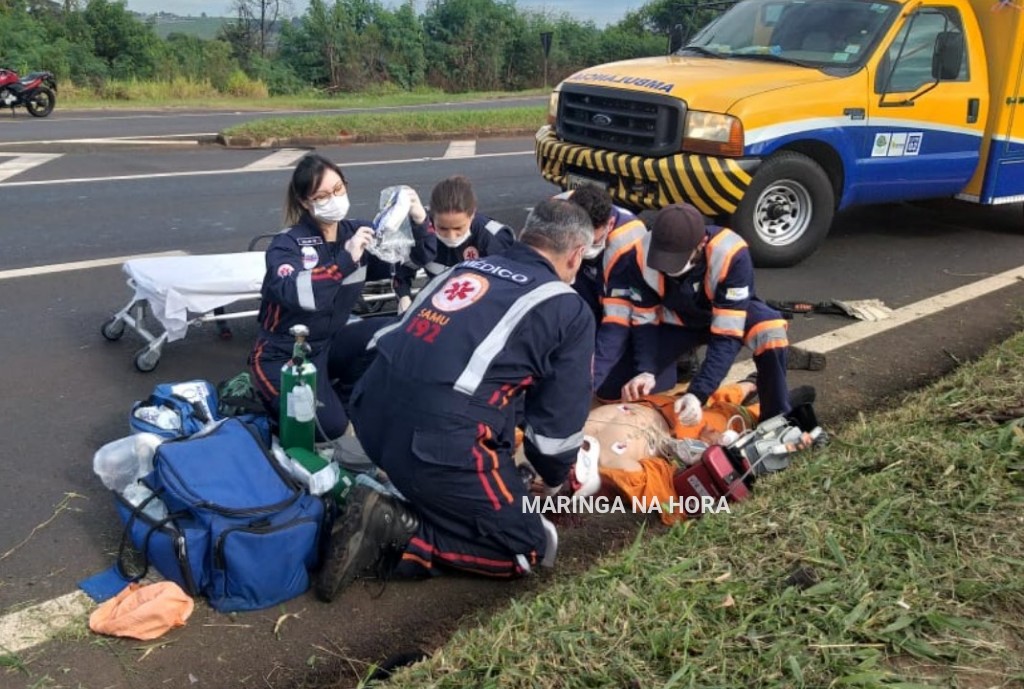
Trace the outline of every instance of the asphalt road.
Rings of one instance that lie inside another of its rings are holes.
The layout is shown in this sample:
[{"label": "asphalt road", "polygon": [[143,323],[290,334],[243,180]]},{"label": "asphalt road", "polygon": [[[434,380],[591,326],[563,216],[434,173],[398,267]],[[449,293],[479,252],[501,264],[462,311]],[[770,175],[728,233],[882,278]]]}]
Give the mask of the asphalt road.
[{"label": "asphalt road", "polygon": [[[167,347],[158,369],[148,376],[134,371],[131,358],[140,341],[129,333],[120,343],[105,342],[98,329],[131,295],[119,265],[12,276],[10,270],[171,250],[200,254],[243,250],[253,236],[281,228],[281,204],[290,169],[242,170],[266,157],[271,151],[227,151],[209,148],[116,148],[69,152],[0,182],[0,347],[6,384],[0,419],[0,524],[0,614],[72,592],[80,579],[111,565],[120,532],[110,498],[90,468],[96,448],[127,433],[128,408],[159,382],[203,378],[217,382],[242,370],[254,330],[251,321],[235,322],[235,338],[226,342],[206,327]],[[874,298],[896,309],[1024,264],[1024,217],[1019,206],[980,208],[950,204],[925,207],[902,204],[855,210],[842,215],[823,249],[797,268],[758,272],[758,293],[765,298],[815,301]],[[173,648],[150,656],[140,674],[130,645],[94,646],[87,637],[73,637],[21,654],[31,660],[28,676],[0,668],[0,687],[28,686],[45,675],[65,672],[65,686],[190,686],[190,672],[211,686],[258,686],[278,666],[302,667],[314,643],[329,631],[339,643],[360,646],[358,617],[370,615],[366,628],[386,636],[367,593],[356,591],[331,607],[316,603],[311,594],[280,609],[226,621],[260,628],[260,652],[252,652],[253,634],[216,631],[226,620],[208,611],[175,636]],[[1024,285],[1017,285],[831,355],[826,372],[794,374],[794,380],[818,385],[826,420],[836,425],[847,415],[945,371],[1018,328],[1024,303]],[[435,181],[458,172],[473,178],[482,211],[520,227],[530,205],[556,191],[537,174],[530,139],[478,141],[476,157],[444,159],[447,143],[355,146],[322,150],[346,169],[353,203],[350,217],[373,217],[380,188],[397,183],[410,184],[426,197]],[[79,138],[87,131],[124,132],[127,122],[55,117],[40,124],[64,127],[61,136]],[[793,320],[790,337],[797,342],[850,324],[846,318],[820,316]],[[284,641],[269,632],[283,610],[303,615]],[[399,587],[390,605],[414,604],[410,587]],[[434,614],[451,615],[464,608],[444,606],[442,584],[430,582],[442,598]],[[190,127],[182,121],[161,121],[162,132]],[[494,599],[503,596],[488,582],[474,585]],[[19,124],[0,123],[0,137],[26,125]],[[354,606],[353,620],[341,619],[339,606]],[[0,143],[0,165],[15,158]],[[152,130],[132,119],[133,134]]]},{"label": "asphalt road", "polygon": [[124,138],[214,134],[230,126],[253,120],[283,116],[316,116],[328,114],[376,113],[401,111],[465,109],[485,109],[547,104],[547,96],[480,101],[385,107],[344,108],[319,110],[227,111],[149,110],[70,111],[62,109],[59,101],[52,115],[43,119],[33,118],[20,109],[13,118],[8,110],[0,116],[0,144],[36,141],[56,141],[116,137]]}]

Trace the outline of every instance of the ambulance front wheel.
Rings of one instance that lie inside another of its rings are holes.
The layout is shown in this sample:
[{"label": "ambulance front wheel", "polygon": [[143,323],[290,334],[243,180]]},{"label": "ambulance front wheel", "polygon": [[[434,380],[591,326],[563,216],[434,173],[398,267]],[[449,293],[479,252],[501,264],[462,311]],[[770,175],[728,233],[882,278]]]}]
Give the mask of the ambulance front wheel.
[{"label": "ambulance front wheel", "polygon": [[125,322],[117,317],[113,317],[104,323],[101,327],[101,333],[104,338],[110,341],[117,341],[123,337],[125,330]]},{"label": "ambulance front wheel", "polygon": [[782,151],[767,159],[759,168],[731,220],[731,228],[743,236],[749,246],[754,264],[759,267],[787,267],[797,264],[815,252],[827,235],[835,213],[835,193],[831,182],[822,167],[810,157],[794,151]]},{"label": "ambulance front wheel", "polygon": [[148,347],[144,347],[137,352],[134,357],[134,364],[137,370],[141,372],[146,373],[153,371],[157,366],[160,360],[161,352],[158,350],[152,350]]}]

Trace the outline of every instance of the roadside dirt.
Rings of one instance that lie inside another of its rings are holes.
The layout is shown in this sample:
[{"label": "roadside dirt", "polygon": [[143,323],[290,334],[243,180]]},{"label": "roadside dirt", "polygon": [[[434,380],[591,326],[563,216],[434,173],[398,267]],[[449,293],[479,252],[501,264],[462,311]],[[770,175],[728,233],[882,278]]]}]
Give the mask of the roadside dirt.
[{"label": "roadside dirt", "polygon": [[[260,687],[267,689],[354,688],[372,665],[394,654],[419,649],[432,653],[459,628],[525,597],[558,578],[569,577],[593,564],[601,555],[620,549],[635,538],[642,522],[650,532],[661,530],[657,520],[642,521],[632,515],[597,515],[577,525],[562,525],[562,553],[555,571],[514,583],[449,576],[418,582],[392,581],[381,591],[377,582],[357,583],[330,606],[317,602],[311,593],[273,609],[238,615],[218,615],[200,602],[187,626],[151,643],[93,637],[82,631],[29,652],[24,658],[31,675],[13,669],[0,670],[0,687],[81,687],[87,689],[173,687]],[[1024,283],[828,355],[827,367],[820,372],[792,371],[790,385],[813,385],[817,389],[819,417],[825,427],[834,431],[859,412],[897,403],[905,392],[925,384],[983,353],[988,347],[1020,329],[1024,298]],[[109,523],[112,533],[117,524],[111,506]],[[836,316],[835,328],[850,322]]]}]

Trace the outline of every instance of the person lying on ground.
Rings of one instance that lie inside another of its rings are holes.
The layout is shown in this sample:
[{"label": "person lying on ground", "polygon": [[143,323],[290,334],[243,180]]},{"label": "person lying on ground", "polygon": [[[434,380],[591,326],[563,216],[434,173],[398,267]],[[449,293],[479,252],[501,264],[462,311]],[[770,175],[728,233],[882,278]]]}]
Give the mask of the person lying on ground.
[{"label": "person lying on ground", "polygon": [[[756,402],[755,383],[748,379],[739,383],[723,385],[712,393],[697,424],[683,425],[674,412],[676,400],[685,393],[674,395],[651,395],[632,402],[622,402],[600,406],[592,410],[584,427],[585,438],[599,447],[599,468],[603,493],[645,500],[645,504],[660,503],[679,497],[673,480],[681,468],[696,463],[707,445],[728,445],[740,436],[756,428],[761,420],[761,406]],[[813,414],[814,389],[802,386],[790,392],[790,403],[794,410],[789,422],[809,431],[818,424]],[[661,512],[662,522],[670,524],[685,518],[685,513]]]}]

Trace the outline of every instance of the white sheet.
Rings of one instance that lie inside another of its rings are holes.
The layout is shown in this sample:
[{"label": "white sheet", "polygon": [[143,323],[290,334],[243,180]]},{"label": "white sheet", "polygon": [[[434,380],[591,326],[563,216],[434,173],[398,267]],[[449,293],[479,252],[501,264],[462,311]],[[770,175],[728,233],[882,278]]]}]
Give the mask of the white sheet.
[{"label": "white sheet", "polygon": [[154,314],[167,332],[169,342],[185,338],[191,313],[200,315],[242,299],[257,299],[265,272],[265,253],[255,252],[136,259],[125,262],[122,269],[134,280],[136,288],[135,299],[147,299]]}]

